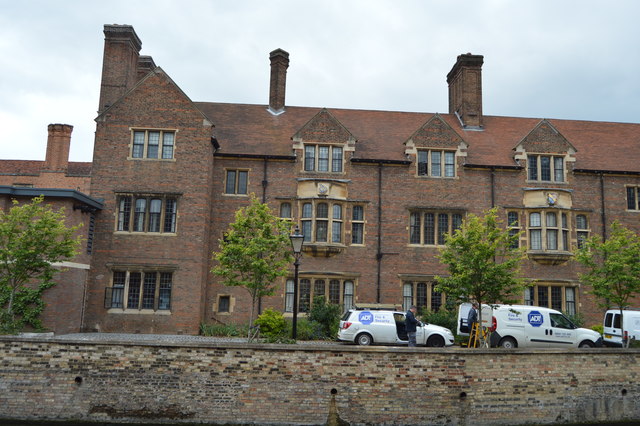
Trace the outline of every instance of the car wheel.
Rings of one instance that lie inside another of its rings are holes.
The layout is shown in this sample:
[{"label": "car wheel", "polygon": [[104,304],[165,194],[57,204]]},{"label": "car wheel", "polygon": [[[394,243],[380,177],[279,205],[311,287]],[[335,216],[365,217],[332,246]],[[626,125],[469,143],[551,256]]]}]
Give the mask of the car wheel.
[{"label": "car wheel", "polygon": [[445,342],[443,337],[439,335],[432,335],[427,339],[426,346],[431,347],[443,347],[445,346]]},{"label": "car wheel", "polygon": [[366,333],[363,333],[358,335],[356,339],[356,343],[359,345],[366,346],[371,345],[373,342],[372,336]]},{"label": "car wheel", "polygon": [[499,346],[506,349],[512,349],[517,347],[517,343],[514,338],[509,337],[505,337],[500,341]]},{"label": "car wheel", "polygon": [[592,342],[588,341],[584,341],[579,344],[579,348],[590,348],[594,347],[594,344]]}]

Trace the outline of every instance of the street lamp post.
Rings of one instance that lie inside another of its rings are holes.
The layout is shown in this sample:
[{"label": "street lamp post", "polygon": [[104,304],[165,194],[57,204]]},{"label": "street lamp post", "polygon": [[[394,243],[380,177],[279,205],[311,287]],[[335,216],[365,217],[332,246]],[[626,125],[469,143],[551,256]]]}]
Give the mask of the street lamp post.
[{"label": "street lamp post", "polygon": [[294,233],[290,235],[290,239],[293,251],[294,259],[294,281],[293,304],[292,331],[292,337],[295,341],[297,337],[297,325],[298,303],[298,273],[301,255],[302,255],[302,247],[304,239],[304,235],[300,233],[297,224]]}]

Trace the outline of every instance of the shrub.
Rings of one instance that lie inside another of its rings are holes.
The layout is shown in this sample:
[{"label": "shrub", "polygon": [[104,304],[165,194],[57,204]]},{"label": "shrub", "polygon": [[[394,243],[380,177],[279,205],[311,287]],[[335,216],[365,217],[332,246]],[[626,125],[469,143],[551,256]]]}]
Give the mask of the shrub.
[{"label": "shrub", "polygon": [[260,333],[263,337],[270,338],[276,338],[285,335],[286,328],[286,321],[282,313],[267,307],[258,317],[255,321],[255,324],[260,326]]},{"label": "shrub", "polygon": [[601,334],[601,336],[604,332],[604,329],[602,324],[599,324],[591,326],[591,330],[593,330]]},{"label": "shrub", "polygon": [[457,332],[457,311],[455,308],[449,309],[443,307],[437,311],[432,311],[422,308],[420,317],[423,322],[441,326],[450,329],[455,336]]},{"label": "shrub", "polygon": [[[297,319],[297,340],[322,340],[324,335],[323,327],[320,323],[313,321],[303,317]],[[291,322],[287,322],[287,336],[291,336]]]},{"label": "shrub", "polygon": [[206,324],[204,323],[200,325],[200,334],[204,336],[225,337],[243,337],[247,335],[247,325],[223,324]]},{"label": "shrub", "polygon": [[324,296],[318,296],[314,298],[308,318],[311,322],[319,324],[322,335],[321,338],[330,339],[335,338],[338,332],[339,324],[342,311],[340,305],[328,303],[326,303]]},{"label": "shrub", "polygon": [[576,325],[578,327],[583,327],[584,323],[584,318],[582,314],[581,313],[577,313],[572,315],[570,314],[564,313],[565,316],[570,319],[572,323]]}]

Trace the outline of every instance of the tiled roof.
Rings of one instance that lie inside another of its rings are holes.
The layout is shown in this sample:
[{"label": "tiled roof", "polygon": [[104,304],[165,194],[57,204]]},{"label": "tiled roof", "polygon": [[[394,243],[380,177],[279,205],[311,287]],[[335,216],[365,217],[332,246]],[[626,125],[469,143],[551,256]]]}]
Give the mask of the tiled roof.
[{"label": "tiled roof", "polygon": [[7,175],[38,175],[40,172],[44,163],[43,161],[15,160],[2,160],[0,163],[0,174]]},{"label": "tiled roof", "polygon": [[[215,135],[221,147],[220,153],[274,155],[292,155],[292,136],[322,109],[310,107],[287,107],[285,113],[275,116],[268,112],[266,105],[231,104],[196,102],[196,106],[215,124]],[[640,172],[640,124],[547,119],[577,150],[575,168],[595,170]],[[357,139],[354,158],[389,160],[406,160],[404,143],[424,124],[433,117],[434,113],[423,113],[338,109],[328,108],[329,112]],[[514,148],[543,119],[510,117],[484,116],[484,130],[464,130],[455,116],[448,114],[439,114],[469,146],[466,163],[484,166],[515,166]]]},{"label": "tiled roof", "polygon": [[[37,176],[42,172],[45,162],[43,161],[29,160],[0,160],[0,174],[7,175],[32,175]],[[92,162],[69,162],[67,174],[73,176],[91,176]]]}]

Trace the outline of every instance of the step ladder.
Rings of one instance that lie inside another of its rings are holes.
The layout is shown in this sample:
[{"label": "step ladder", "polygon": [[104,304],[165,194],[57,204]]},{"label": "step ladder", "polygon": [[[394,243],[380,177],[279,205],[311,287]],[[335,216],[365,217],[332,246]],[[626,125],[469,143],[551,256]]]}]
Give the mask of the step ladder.
[{"label": "step ladder", "polygon": [[479,326],[481,325],[477,322],[473,322],[470,333],[467,347],[471,347],[475,348],[482,347],[489,348],[488,331],[484,328]]}]

